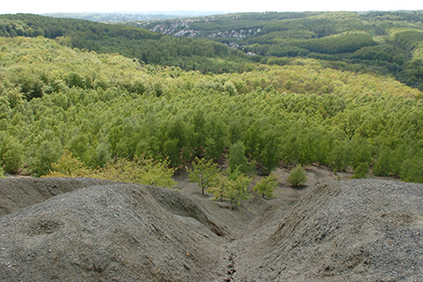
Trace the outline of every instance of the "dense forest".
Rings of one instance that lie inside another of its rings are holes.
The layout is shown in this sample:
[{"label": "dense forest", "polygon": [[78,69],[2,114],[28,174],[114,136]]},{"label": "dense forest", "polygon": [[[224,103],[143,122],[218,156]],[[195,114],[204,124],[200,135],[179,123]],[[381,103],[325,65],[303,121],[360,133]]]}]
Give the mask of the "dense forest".
[{"label": "dense forest", "polygon": [[[245,52],[255,53],[254,60],[266,63],[274,57],[280,58],[293,57],[314,58],[334,62],[333,67],[340,67],[339,63],[353,65],[372,69],[379,72],[392,74],[399,80],[410,86],[423,90],[423,58],[422,54],[423,28],[423,12],[419,11],[411,12],[369,12],[365,13],[347,12],[321,12],[281,13],[273,12],[218,15],[188,19],[145,21],[132,22],[132,25],[144,27],[156,31],[177,36],[189,36],[199,38],[206,38],[227,44]],[[278,61],[283,64],[284,60]],[[277,60],[272,60],[274,64]]]},{"label": "dense forest", "polygon": [[14,37],[19,36],[34,37],[41,36],[52,39],[59,38],[61,44],[70,47],[85,49],[99,53],[118,53],[130,58],[134,58],[149,64],[169,65],[178,66],[185,70],[199,70],[203,72],[212,72],[217,73],[237,71],[242,68],[242,64],[248,60],[244,52],[232,49],[225,45],[217,42],[205,39],[195,40],[191,38],[178,38],[168,35],[164,35],[140,28],[123,25],[116,25],[73,19],[60,19],[28,14],[18,14],[16,15],[0,15],[0,36],[7,37]]},{"label": "dense forest", "polygon": [[[206,39],[178,38],[130,26],[112,25],[67,19],[53,19],[31,15],[0,16],[0,114],[0,162],[5,172],[41,176],[49,173],[53,164],[69,153],[92,169],[101,168],[118,159],[135,160],[141,157],[164,163],[173,169],[181,168],[198,157],[216,161],[226,157],[236,148],[265,176],[280,165],[326,165],[335,171],[347,170],[371,172],[378,176],[396,176],[406,181],[423,182],[423,131],[422,92],[399,81],[389,71],[383,72],[384,63],[375,65],[302,56],[270,56],[260,63],[252,60],[240,50],[234,50],[221,43]],[[347,52],[369,57],[369,62],[390,53],[407,58],[407,64],[416,63],[414,71],[419,72],[420,37],[408,28],[390,30],[389,38],[396,38],[396,44],[380,44],[365,30],[347,31],[344,27],[329,22],[327,30],[337,28],[332,34],[323,33],[313,39],[300,41],[303,49],[314,48],[317,55],[319,46],[357,46]],[[175,54],[155,63],[127,53],[131,44],[157,50],[162,47],[171,53],[170,43],[175,45]],[[185,70],[176,62],[186,59],[192,63],[202,61],[195,69]],[[310,14],[287,13],[288,21]],[[190,48],[184,56],[177,53],[184,48]],[[397,63],[401,76],[406,72]],[[407,46],[414,46],[407,54]]]},{"label": "dense forest", "polygon": [[368,169],[372,166],[374,175],[394,175],[408,181],[422,181],[423,157],[422,138],[423,131],[422,94],[419,90],[410,88],[392,78],[326,68],[316,59],[295,59],[285,66],[253,65],[250,70],[242,73],[206,74],[196,71],[186,72],[177,67],[144,66],[137,61],[115,54],[101,54],[60,45],[60,41],[40,37],[34,38],[1,38],[0,60],[2,64],[0,71],[1,114],[0,119],[1,160],[5,171],[15,173],[24,171],[36,175],[48,174],[52,164],[67,150],[91,167],[101,167],[117,157],[130,159],[143,155],[158,160],[169,160],[171,166],[176,168],[197,156],[218,161],[234,143],[242,142],[246,156],[265,172],[269,172],[282,162],[286,164],[326,164],[336,170],[354,169],[361,165]]}]

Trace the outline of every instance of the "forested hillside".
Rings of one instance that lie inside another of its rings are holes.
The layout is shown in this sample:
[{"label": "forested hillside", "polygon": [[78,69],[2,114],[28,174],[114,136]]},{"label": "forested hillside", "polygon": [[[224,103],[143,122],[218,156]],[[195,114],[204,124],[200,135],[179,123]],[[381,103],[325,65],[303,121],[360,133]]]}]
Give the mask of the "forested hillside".
[{"label": "forested hillside", "polygon": [[[368,171],[372,167],[374,175],[393,175],[407,181],[422,182],[423,161],[423,131],[422,92],[407,86],[388,76],[339,70],[325,67],[325,62],[310,58],[287,59],[285,66],[250,64],[247,71],[221,74],[204,73],[197,71],[184,71],[177,67],[166,67],[142,64],[137,60],[116,54],[102,54],[61,45],[63,39],[13,37],[0,39],[0,161],[6,172],[39,175],[47,174],[52,166],[67,150],[92,168],[100,167],[117,158],[131,159],[143,155],[161,161],[166,159],[176,168],[193,160],[195,156],[216,160],[223,158],[233,144],[241,144],[247,157],[265,174],[271,171],[279,164],[316,164],[327,165],[338,171],[350,168]],[[145,36],[157,36],[146,31]]]},{"label": "forested hillside", "polygon": [[27,14],[9,15],[0,15],[0,36],[10,37],[21,36],[35,37],[40,35],[51,39],[60,38],[63,45],[85,49],[99,53],[118,53],[130,58],[135,58],[149,64],[157,64],[163,66],[177,66],[184,70],[199,70],[204,73],[243,72],[248,62],[259,62],[263,64],[287,64],[290,58],[312,58],[320,60],[328,67],[343,70],[360,71],[382,74],[390,74],[400,81],[412,87],[423,90],[423,22],[423,13],[419,11],[411,12],[370,12],[366,13],[344,12],[289,12],[243,13],[149,21],[130,22],[125,25],[117,25],[65,18],[59,19]]},{"label": "forested hillside", "polygon": [[149,64],[170,65],[178,66],[187,70],[200,70],[204,72],[213,72],[217,73],[238,71],[247,59],[244,52],[232,49],[225,45],[214,41],[204,39],[196,40],[189,38],[176,38],[172,36],[152,32],[142,28],[122,25],[116,25],[73,19],[60,19],[28,14],[19,14],[15,15],[0,15],[0,36],[9,37],[23,36],[30,37],[41,36],[52,39],[58,38],[61,45],[103,53],[118,53],[127,57],[137,59]]},{"label": "forested hillside", "polygon": [[285,64],[284,58],[293,57],[314,58],[331,62],[331,67],[350,70],[362,68],[381,73],[391,73],[399,80],[410,86],[423,90],[423,57],[422,53],[423,31],[423,13],[419,11],[411,12],[370,12],[366,13],[344,12],[321,12],[285,13],[270,12],[262,13],[246,13],[219,15],[186,19],[136,22],[132,25],[142,26],[151,30],[181,37],[185,36],[210,39],[227,44],[234,48],[255,54],[252,58],[257,62]]}]

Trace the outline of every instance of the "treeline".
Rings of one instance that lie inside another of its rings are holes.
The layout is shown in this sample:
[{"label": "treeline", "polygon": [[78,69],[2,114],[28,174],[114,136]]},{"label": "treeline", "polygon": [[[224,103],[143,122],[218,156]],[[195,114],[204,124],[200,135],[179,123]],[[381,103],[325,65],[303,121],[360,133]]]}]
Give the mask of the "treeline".
[{"label": "treeline", "polygon": [[407,181],[422,182],[423,157],[422,136],[423,132],[422,93],[389,78],[323,68],[319,61],[310,59],[297,59],[284,66],[249,65],[249,72],[226,74],[203,74],[197,71],[186,72],[177,67],[142,66],[139,62],[118,55],[102,54],[63,47],[55,41],[39,37],[35,39],[18,37],[9,39],[2,38],[0,54],[0,161],[5,171],[43,175],[48,173],[54,163],[67,151],[93,169],[106,166],[112,160],[119,158],[132,159],[143,156],[160,161],[167,160],[174,169],[189,162],[196,157],[217,160],[222,159],[234,144],[243,147],[246,158],[266,175],[278,165],[311,164],[328,165],[337,171],[349,169],[365,171],[372,169],[375,175],[393,175]]},{"label": "treeline", "polygon": [[190,38],[177,38],[156,33],[141,28],[124,25],[118,25],[106,24],[82,20],[52,18],[29,14],[19,14],[15,15],[0,15],[0,36],[7,37],[14,37],[19,36],[34,37],[41,36],[52,39],[58,39],[61,45],[85,49],[99,53],[118,53],[129,58],[134,58],[149,64],[169,65],[178,66],[185,70],[200,70],[204,72],[214,72],[219,73],[229,71],[236,71],[248,60],[243,52],[231,49],[227,46],[207,39],[194,40]]}]

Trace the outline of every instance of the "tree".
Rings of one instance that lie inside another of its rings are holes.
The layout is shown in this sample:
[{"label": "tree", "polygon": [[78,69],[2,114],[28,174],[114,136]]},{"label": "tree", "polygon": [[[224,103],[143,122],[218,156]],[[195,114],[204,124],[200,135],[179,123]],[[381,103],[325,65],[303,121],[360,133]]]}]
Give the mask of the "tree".
[{"label": "tree", "polygon": [[63,148],[58,138],[54,138],[53,140],[43,140],[39,146],[34,156],[33,160],[33,168],[35,171],[37,176],[47,175],[51,169],[51,164],[57,162],[61,155],[67,153],[63,153]]},{"label": "tree", "polygon": [[207,131],[207,136],[205,142],[206,158],[218,160],[223,152],[226,144],[226,140],[227,134],[226,136],[227,129],[226,131],[226,126],[221,117],[217,116],[217,114],[209,114],[206,119],[205,128],[206,133]]},{"label": "tree", "polygon": [[2,166],[0,164],[0,178],[5,178],[4,174],[4,170]]},{"label": "tree", "polygon": [[207,191],[211,193],[215,196],[215,200],[218,200],[223,201],[223,200],[226,196],[226,190],[228,179],[228,177],[220,173],[218,173],[213,178],[210,187],[208,187]]},{"label": "tree", "polygon": [[373,166],[373,173],[377,176],[389,176],[391,170],[391,166],[390,163],[392,151],[388,148],[384,148],[382,149],[381,149],[378,155],[377,161]]},{"label": "tree", "polygon": [[240,204],[241,201],[249,198],[250,194],[248,190],[248,186],[252,179],[253,178],[248,177],[243,174],[235,173],[228,176],[220,173],[215,175],[212,181],[212,185],[207,189],[215,196],[215,200],[219,200],[222,201],[226,198],[230,200],[232,204]]},{"label": "tree", "polygon": [[90,175],[91,173],[85,163],[78,158],[74,156],[67,149],[63,154],[57,162],[51,164],[51,170],[47,177],[55,177],[53,176],[62,177],[81,177]]},{"label": "tree", "polygon": [[0,160],[4,168],[5,172],[10,173],[18,173],[19,169],[21,165],[24,148],[20,143],[18,139],[14,137],[8,136],[4,138],[2,143],[0,147]]},{"label": "tree", "polygon": [[218,174],[218,169],[217,165],[213,163],[213,160],[208,160],[207,162],[205,158],[200,159],[197,157],[195,157],[195,161],[193,164],[193,169],[191,170],[187,168],[188,173],[189,172],[188,176],[191,182],[198,182],[198,184],[202,190],[202,194],[204,195],[205,190],[211,186],[216,174]]},{"label": "tree", "polygon": [[239,141],[235,143],[229,148],[229,162],[228,160],[229,173],[236,171],[234,170],[238,170],[242,173],[246,173],[249,169],[249,165],[248,160],[245,156],[245,150],[244,145],[242,141]]},{"label": "tree", "polygon": [[406,159],[401,166],[400,175],[401,179],[408,182],[423,183],[423,150],[420,150],[415,156]]},{"label": "tree", "polygon": [[366,177],[366,176],[369,170],[369,164],[367,163],[360,163],[354,170],[354,174],[352,178],[355,179],[367,178]]},{"label": "tree", "polygon": [[250,197],[250,193],[248,190],[248,186],[252,179],[252,178],[248,177],[243,174],[241,174],[235,179],[231,179],[230,175],[226,183],[225,189],[226,193],[226,197],[229,198],[232,204],[237,204],[239,205],[241,201],[248,199]]},{"label": "tree", "polygon": [[279,151],[278,146],[278,138],[276,129],[272,129],[274,130],[269,130],[265,132],[264,133],[264,140],[266,140],[266,142],[262,151],[261,150],[260,159],[261,163],[263,167],[261,173],[263,175],[269,175],[271,171],[275,169],[277,167],[280,158],[278,152]]},{"label": "tree", "polygon": [[306,173],[305,169],[300,166],[302,165],[297,165],[289,174],[287,180],[293,187],[298,186],[303,183],[307,183],[306,182],[308,178],[306,175]]},{"label": "tree", "polygon": [[277,176],[273,173],[266,177],[262,177],[262,178],[256,185],[253,189],[255,192],[262,195],[262,198],[266,197],[269,198],[273,198],[274,196],[273,194],[274,190],[278,185]]}]

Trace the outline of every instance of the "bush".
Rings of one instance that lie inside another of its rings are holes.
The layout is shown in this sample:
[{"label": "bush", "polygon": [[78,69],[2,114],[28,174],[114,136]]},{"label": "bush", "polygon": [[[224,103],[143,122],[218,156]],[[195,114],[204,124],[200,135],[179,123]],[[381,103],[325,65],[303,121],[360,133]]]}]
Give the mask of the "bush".
[{"label": "bush", "polygon": [[293,169],[288,176],[287,181],[293,186],[298,186],[301,184],[306,183],[307,179],[306,173],[305,169],[300,166],[302,165],[297,165],[296,168]]}]

